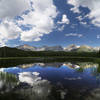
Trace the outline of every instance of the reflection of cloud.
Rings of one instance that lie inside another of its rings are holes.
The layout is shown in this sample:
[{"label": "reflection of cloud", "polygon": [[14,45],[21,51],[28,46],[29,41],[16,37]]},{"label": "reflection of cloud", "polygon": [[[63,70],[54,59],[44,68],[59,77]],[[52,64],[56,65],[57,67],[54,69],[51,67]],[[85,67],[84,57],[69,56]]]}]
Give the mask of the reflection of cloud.
[{"label": "reflection of cloud", "polygon": [[61,94],[61,99],[64,99],[66,94],[66,92],[65,91],[61,91],[60,96]]},{"label": "reflection of cloud", "polygon": [[[23,72],[18,74],[20,75],[17,77],[19,77],[19,81],[22,82],[26,83],[32,86],[34,85],[32,84],[37,84],[41,81],[41,77],[37,76],[40,74],[37,72],[32,72],[34,73],[28,72]],[[43,81],[44,81],[44,80],[43,79]]]},{"label": "reflection of cloud", "polygon": [[0,89],[2,89],[3,85],[4,84],[2,80],[0,80]]},{"label": "reflection of cloud", "polygon": [[[0,69],[3,71],[13,72],[14,70],[17,73],[18,77],[19,80],[17,84],[15,85],[11,76],[8,79],[7,76],[1,79],[0,77],[0,90],[3,90],[3,88],[1,87],[5,86],[6,88],[3,93],[5,93],[5,96],[9,91],[9,93],[8,96],[12,91],[14,89],[13,93],[19,96],[20,100],[22,99],[25,100],[58,100],[59,97],[59,100],[66,99],[67,96],[69,96],[68,100],[69,98],[70,100],[70,96],[76,99],[80,94],[81,93],[87,93],[87,90],[91,88],[92,89],[94,89],[96,85],[95,83],[94,85],[94,77],[91,76],[91,78],[87,76],[87,72],[85,73],[81,73],[81,74],[76,72],[76,71],[72,69],[68,69],[66,68],[67,66],[71,68],[76,68],[76,70],[82,67],[83,68],[87,68],[87,66],[95,67],[94,66],[92,66],[96,64],[90,63],[70,63],[65,62],[63,65],[65,66],[63,68],[52,68],[53,65],[54,66],[58,66],[63,64],[61,63],[49,63],[43,64],[45,63],[32,64],[35,66],[39,68],[40,68],[40,64],[42,66],[47,66],[47,68],[41,67],[41,68],[47,72],[47,75],[46,74],[41,72],[41,74],[37,72],[33,72],[33,71],[33,69],[37,70],[33,66],[33,68],[29,68],[23,69],[21,68],[17,69],[16,67],[12,68],[2,69],[4,70]],[[47,80],[40,78],[42,77],[40,76],[45,74],[47,76],[44,76],[48,79],[50,79],[51,78],[51,82],[50,82]],[[50,74],[48,73],[48,66],[52,66],[49,68],[54,69],[54,70],[55,71],[51,70]],[[52,73],[54,76],[53,78],[51,77],[49,78],[49,74],[50,76]],[[9,84],[9,86],[6,80],[9,79],[10,79]],[[56,81],[56,75],[60,76]],[[56,85],[50,83],[54,82]],[[8,92],[5,92],[5,90],[8,91]],[[89,72],[91,72],[90,69]],[[12,86],[11,87],[11,88],[8,87]],[[9,69],[10,71],[7,70]],[[31,71],[32,71],[32,72],[28,72]],[[89,94],[88,97],[90,96]],[[88,99],[91,100],[93,99]],[[17,100],[19,100],[18,98]],[[84,100],[86,100],[85,98]],[[90,76],[90,73],[89,74]],[[99,95],[99,92],[98,93]]]},{"label": "reflection of cloud", "polygon": [[4,68],[0,68],[0,72],[4,72]]},{"label": "reflection of cloud", "polygon": [[40,73],[37,72],[33,72],[33,75],[38,76]]},{"label": "reflection of cloud", "polygon": [[24,86],[18,90],[16,92],[20,93],[23,97],[27,97],[28,100],[47,100],[49,94],[51,90],[50,91],[51,87],[50,84],[48,80],[45,80],[38,76],[40,74],[37,72],[32,72],[34,73],[30,72],[23,72],[18,74],[20,75],[17,77],[19,77],[19,81],[24,83],[28,83],[26,84],[31,85],[31,89],[30,87],[26,89],[23,88]]},{"label": "reflection of cloud", "polygon": [[95,89],[91,91],[90,92],[85,99],[86,100],[100,100],[100,88],[96,88],[98,89]]},{"label": "reflection of cloud", "polygon": [[20,68],[16,67],[13,67],[9,68],[0,68],[0,72],[6,72],[12,70],[18,70]]},{"label": "reflection of cloud", "polygon": [[67,78],[67,77],[63,79],[68,80],[81,80],[82,78],[81,77],[73,78]]},{"label": "reflection of cloud", "polygon": [[5,72],[0,72],[0,93],[5,93],[6,91],[6,93],[12,90],[17,84],[17,80],[15,75],[9,74]]}]

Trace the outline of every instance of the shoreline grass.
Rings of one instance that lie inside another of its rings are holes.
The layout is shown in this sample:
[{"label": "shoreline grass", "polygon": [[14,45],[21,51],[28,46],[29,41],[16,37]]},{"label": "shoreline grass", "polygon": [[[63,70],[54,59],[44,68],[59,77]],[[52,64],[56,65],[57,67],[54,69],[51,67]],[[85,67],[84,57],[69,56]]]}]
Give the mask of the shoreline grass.
[{"label": "shoreline grass", "polygon": [[88,62],[99,63],[100,65],[100,58],[92,57],[7,57],[3,58],[0,58],[0,67],[7,67],[16,66],[24,64],[37,63],[53,63],[62,62],[60,63],[67,62]]},{"label": "shoreline grass", "polygon": [[73,58],[77,58],[75,59],[79,58],[86,59],[84,58],[88,59],[87,58],[93,59],[97,58],[95,59],[100,59],[100,58],[96,57],[72,57],[74,56],[71,57],[67,56],[69,57],[62,56],[64,57],[60,56],[62,57],[58,56],[60,57],[56,56],[52,56],[54,57],[0,57],[0,60],[5,59],[3,60],[10,59],[22,59],[35,58],[33,59],[37,58],[35,59],[40,58],[46,58],[44,59],[53,58],[70,58],[68,59]]}]

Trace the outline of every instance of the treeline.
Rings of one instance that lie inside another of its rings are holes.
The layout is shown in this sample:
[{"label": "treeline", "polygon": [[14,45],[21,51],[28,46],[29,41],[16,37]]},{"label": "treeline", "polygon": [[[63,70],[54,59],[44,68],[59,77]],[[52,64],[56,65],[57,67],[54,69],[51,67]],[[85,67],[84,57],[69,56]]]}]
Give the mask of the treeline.
[{"label": "treeline", "polygon": [[57,51],[26,51],[20,50],[16,48],[15,48],[4,47],[0,48],[0,57],[100,57],[100,52],[71,52]]}]

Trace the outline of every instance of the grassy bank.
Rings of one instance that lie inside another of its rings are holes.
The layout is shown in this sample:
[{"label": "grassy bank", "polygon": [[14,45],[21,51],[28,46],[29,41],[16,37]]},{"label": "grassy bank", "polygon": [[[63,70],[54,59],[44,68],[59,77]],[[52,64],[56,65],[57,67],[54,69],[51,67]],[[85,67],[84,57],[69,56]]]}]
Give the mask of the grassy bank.
[{"label": "grassy bank", "polygon": [[43,61],[41,62],[46,61],[59,61],[57,60],[62,61],[67,61],[65,60],[70,61],[72,60],[73,62],[74,60],[77,61],[100,61],[100,58],[92,57],[60,57],[54,56],[56,57],[8,57],[0,58],[0,61],[7,60],[14,60],[12,61],[17,60],[28,60],[39,61]]},{"label": "grassy bank", "polygon": [[0,58],[0,67],[11,67],[12,65],[12,67],[23,64],[36,63],[42,63],[40,62],[44,63],[48,63],[59,62],[93,62],[97,63],[95,62],[100,63],[100,59],[99,58],[89,57],[8,57],[6,58]]}]

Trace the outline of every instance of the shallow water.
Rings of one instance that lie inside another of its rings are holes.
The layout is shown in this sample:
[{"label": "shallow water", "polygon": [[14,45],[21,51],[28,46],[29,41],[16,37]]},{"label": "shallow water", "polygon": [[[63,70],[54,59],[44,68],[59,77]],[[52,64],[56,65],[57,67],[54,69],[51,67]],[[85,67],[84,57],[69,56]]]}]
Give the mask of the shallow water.
[{"label": "shallow water", "polygon": [[0,68],[0,100],[42,100],[100,100],[100,95],[99,97],[100,91],[100,68],[99,64],[94,63],[90,62],[79,62],[75,63],[69,62],[60,63],[56,62],[57,63],[33,63],[20,65],[7,68]]}]

